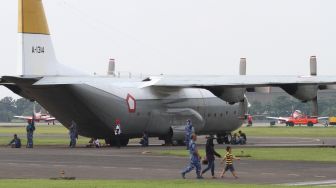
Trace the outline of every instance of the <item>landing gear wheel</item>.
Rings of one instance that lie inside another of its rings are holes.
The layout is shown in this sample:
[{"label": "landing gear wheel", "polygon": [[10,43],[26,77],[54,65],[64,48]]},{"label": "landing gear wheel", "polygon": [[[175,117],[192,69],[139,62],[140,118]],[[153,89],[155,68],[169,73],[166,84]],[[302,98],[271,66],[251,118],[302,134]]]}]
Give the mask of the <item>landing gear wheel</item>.
[{"label": "landing gear wheel", "polygon": [[217,139],[216,139],[218,144],[230,144],[232,139],[232,137],[231,133],[226,133],[228,134],[223,135],[225,136],[221,135],[217,135]]},{"label": "landing gear wheel", "polygon": [[124,147],[126,147],[127,146],[129,142],[129,138],[121,138],[120,141],[120,145]]},{"label": "landing gear wheel", "polygon": [[307,125],[309,127],[313,127],[314,124],[312,122],[308,122]]}]

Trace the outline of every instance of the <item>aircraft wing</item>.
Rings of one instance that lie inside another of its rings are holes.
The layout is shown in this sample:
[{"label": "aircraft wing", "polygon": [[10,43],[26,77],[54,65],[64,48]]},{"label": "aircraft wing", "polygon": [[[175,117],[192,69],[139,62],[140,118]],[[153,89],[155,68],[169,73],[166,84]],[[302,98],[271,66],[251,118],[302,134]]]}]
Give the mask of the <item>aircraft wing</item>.
[{"label": "aircraft wing", "polygon": [[231,88],[235,87],[239,88],[246,87],[244,88],[253,87],[280,86],[293,84],[304,85],[310,85],[314,84],[321,85],[332,85],[336,84],[336,76],[253,76],[245,75],[243,76],[185,76],[167,77],[163,77],[160,79],[156,79],[156,82],[151,84],[151,86],[168,87],[214,87]]},{"label": "aircraft wing", "polygon": [[44,119],[44,121],[53,121],[57,119],[53,117],[48,118]]},{"label": "aircraft wing", "polygon": [[289,119],[290,118],[280,117],[265,117],[268,119],[280,121],[288,121]]},{"label": "aircraft wing", "polygon": [[15,118],[28,120],[32,120],[32,116],[14,116]]},{"label": "aircraft wing", "polygon": [[319,117],[316,119],[321,120],[328,120],[330,118],[328,117]]}]

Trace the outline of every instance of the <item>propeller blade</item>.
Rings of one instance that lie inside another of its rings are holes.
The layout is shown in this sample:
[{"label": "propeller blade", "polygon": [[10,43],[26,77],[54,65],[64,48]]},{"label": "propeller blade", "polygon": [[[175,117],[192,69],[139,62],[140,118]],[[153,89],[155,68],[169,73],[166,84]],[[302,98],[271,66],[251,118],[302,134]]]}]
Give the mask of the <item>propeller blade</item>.
[{"label": "propeller blade", "polygon": [[313,99],[312,102],[312,116],[314,116],[318,117],[318,102],[317,97]]}]

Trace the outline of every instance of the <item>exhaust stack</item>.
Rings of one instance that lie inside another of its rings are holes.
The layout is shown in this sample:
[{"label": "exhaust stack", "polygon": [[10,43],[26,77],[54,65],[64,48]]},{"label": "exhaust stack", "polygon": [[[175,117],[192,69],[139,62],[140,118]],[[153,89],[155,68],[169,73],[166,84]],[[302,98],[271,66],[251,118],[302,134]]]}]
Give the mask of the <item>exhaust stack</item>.
[{"label": "exhaust stack", "polygon": [[115,60],[114,59],[110,59],[109,62],[108,66],[108,70],[107,75],[115,76]]},{"label": "exhaust stack", "polygon": [[311,56],[310,59],[310,75],[312,76],[316,76],[317,74],[317,61],[316,56]]},{"label": "exhaust stack", "polygon": [[241,58],[240,60],[239,75],[246,75],[246,58]]}]

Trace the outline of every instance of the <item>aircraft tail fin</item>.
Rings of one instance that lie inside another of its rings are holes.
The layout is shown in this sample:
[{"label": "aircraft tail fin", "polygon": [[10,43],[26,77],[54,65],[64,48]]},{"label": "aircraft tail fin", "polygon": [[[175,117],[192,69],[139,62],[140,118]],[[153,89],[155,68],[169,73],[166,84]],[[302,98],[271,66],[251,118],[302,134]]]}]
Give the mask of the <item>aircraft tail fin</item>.
[{"label": "aircraft tail fin", "polygon": [[19,53],[20,53],[18,65],[18,70],[20,75],[27,76],[34,76],[57,75],[72,75],[76,73],[74,71],[58,63],[55,54],[47,21],[45,14],[43,5],[42,0],[19,0],[19,22],[18,27],[20,47]]}]

